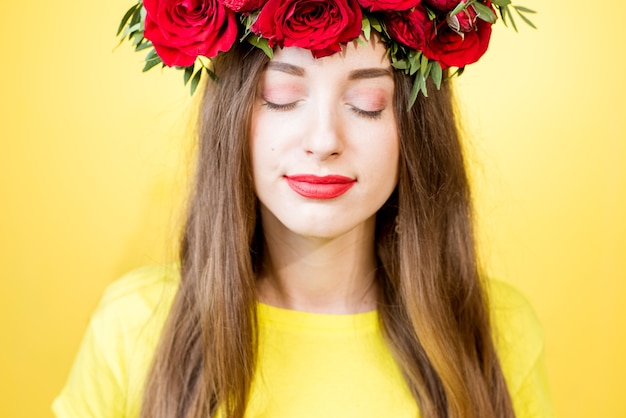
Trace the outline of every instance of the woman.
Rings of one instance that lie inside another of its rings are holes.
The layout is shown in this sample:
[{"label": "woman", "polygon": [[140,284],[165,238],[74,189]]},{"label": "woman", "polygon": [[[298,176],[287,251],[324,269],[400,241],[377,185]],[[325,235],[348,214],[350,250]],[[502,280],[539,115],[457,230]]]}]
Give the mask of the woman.
[{"label": "woman", "polygon": [[315,54],[316,49],[276,44],[271,59],[260,49],[238,41],[215,58],[213,70],[219,82],[207,85],[200,117],[200,140],[195,185],[182,241],[180,268],[155,267],[133,272],[112,286],[94,315],[66,388],[53,405],[58,417],[358,417],[551,417],[543,371],[541,334],[531,309],[516,292],[500,283],[484,283],[478,271],[472,230],[470,195],[448,82],[439,90],[433,85],[411,105],[415,81],[402,71],[394,71],[384,38],[376,34],[347,41],[338,38],[339,52]]}]

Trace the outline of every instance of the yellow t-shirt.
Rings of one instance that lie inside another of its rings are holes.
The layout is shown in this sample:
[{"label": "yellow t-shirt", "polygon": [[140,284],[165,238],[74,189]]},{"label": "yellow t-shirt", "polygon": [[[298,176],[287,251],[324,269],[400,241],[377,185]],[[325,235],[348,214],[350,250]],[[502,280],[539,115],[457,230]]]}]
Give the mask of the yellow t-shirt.
[{"label": "yellow t-shirt", "polygon": [[[246,417],[288,418],[339,417],[345,418],[390,417],[419,417],[419,411],[381,335],[376,312],[351,315],[325,315],[285,310],[258,303],[259,333],[259,357]],[[92,317],[65,387],[52,405],[56,418],[137,418],[139,414],[144,380],[163,325],[178,285],[178,271],[170,266],[144,268],[131,272],[110,286]],[[552,418],[543,359],[543,339],[540,325],[526,300],[510,286],[494,281],[490,290],[496,333],[496,343],[518,418]]]}]

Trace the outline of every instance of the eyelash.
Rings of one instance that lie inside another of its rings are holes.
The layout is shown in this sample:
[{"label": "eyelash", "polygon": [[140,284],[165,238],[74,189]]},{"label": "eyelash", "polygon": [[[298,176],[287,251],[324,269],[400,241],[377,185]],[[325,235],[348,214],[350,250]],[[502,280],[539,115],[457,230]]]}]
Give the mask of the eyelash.
[{"label": "eyelash", "polygon": [[[368,111],[352,106],[350,106],[351,111],[357,115],[369,119],[376,120],[381,118],[384,109],[379,110],[375,111]],[[272,111],[288,111],[294,109],[298,102],[294,102],[285,104],[279,104],[264,100],[263,106]]]},{"label": "eyelash", "polygon": [[351,110],[358,115],[373,120],[380,119],[382,115],[382,113],[384,109],[382,109],[375,111],[368,111],[352,106],[351,105]]},{"label": "eyelash", "polygon": [[298,102],[294,102],[285,104],[278,104],[270,102],[266,100],[264,100],[263,106],[265,106],[268,110],[277,111],[288,111],[294,109]]}]

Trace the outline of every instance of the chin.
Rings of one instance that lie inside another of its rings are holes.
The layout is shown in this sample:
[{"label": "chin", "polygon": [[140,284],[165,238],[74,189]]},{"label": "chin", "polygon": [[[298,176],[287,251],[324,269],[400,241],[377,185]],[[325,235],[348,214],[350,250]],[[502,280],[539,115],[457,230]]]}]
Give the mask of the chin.
[{"label": "chin", "polygon": [[336,216],[329,219],[317,219],[306,222],[300,222],[303,220],[299,218],[299,222],[290,222],[288,221],[283,224],[290,232],[305,238],[324,240],[330,240],[344,236],[355,236],[363,235],[374,230],[375,226],[375,216],[364,220],[358,220],[353,217],[344,221]]}]

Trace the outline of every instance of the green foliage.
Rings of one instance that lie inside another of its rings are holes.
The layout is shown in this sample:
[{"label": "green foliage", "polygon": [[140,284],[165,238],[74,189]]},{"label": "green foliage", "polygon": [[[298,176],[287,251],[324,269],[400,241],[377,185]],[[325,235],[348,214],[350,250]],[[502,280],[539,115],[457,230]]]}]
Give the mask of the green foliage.
[{"label": "green foliage", "polygon": [[154,49],[151,49],[147,55],[145,59],[145,63],[144,67],[142,71],[145,72],[156,66],[161,63],[162,64],[161,58],[159,57]]},{"label": "green foliage", "polygon": [[270,47],[267,39],[259,37],[251,31],[251,28],[258,16],[259,12],[257,12],[246,14],[240,15],[240,20],[244,28],[244,32],[240,39],[240,42],[246,41],[252,45],[260,49],[271,59],[273,56],[273,48]]},{"label": "green foliage", "polygon": [[516,14],[528,25],[535,29],[537,28],[534,24],[525,14],[534,14],[537,12],[531,9],[521,6],[512,6],[510,0],[498,0],[493,2],[498,10],[502,18],[504,25],[508,27],[510,25],[517,33],[517,26],[511,9],[515,10]]},{"label": "green foliage", "polygon": [[[136,51],[141,51],[148,50],[142,71],[145,72],[157,66],[165,67],[165,65],[157,53],[150,41],[144,37],[144,28],[146,11],[141,0],[139,2],[130,7],[123,17],[117,31],[117,36],[121,37],[120,44],[126,40],[129,41]],[[215,75],[210,68],[210,59],[208,64],[198,58],[193,65],[186,67],[173,67],[183,71],[183,80],[185,85],[189,85],[192,96],[199,85],[203,73],[206,73],[210,78],[215,79]],[[258,45],[254,45],[263,49],[263,41],[267,44],[267,40],[260,40]]]},{"label": "green foliage", "polygon": [[496,22],[497,18],[493,10],[489,7],[479,2],[475,2],[473,6],[477,13],[478,18],[479,18],[492,24]]},{"label": "green foliage", "polygon": [[260,49],[271,59],[273,56],[273,49],[269,45],[268,40],[260,37],[255,34],[250,33],[246,38],[247,42]]},{"label": "green foliage", "polygon": [[126,12],[121,21],[117,31],[117,36],[121,37],[120,43],[127,39],[133,45],[136,51],[150,50],[145,59],[145,65],[143,71],[146,71],[162,62],[154,50],[152,43],[144,37],[145,8],[143,7],[143,3],[140,1],[135,4]]},{"label": "green foliage", "polygon": [[[365,40],[371,39],[372,30],[378,33],[387,46],[387,53],[394,69],[402,71],[413,78],[413,87],[411,92],[409,105],[412,106],[420,93],[427,97],[427,79],[431,79],[438,90],[445,77],[440,63],[429,59],[420,51],[414,50],[396,42],[390,36],[380,15],[373,13],[363,13],[362,30]],[[146,11],[141,0],[126,10],[115,35],[120,37],[120,44],[125,40],[129,41],[136,51],[149,51],[145,57],[144,72],[157,66],[166,67],[151,42],[144,37],[144,28]],[[490,23],[495,23],[499,15],[506,26],[510,26],[517,31],[514,13],[531,27],[536,28],[527,15],[536,13],[535,11],[521,6],[513,6],[511,0],[491,0],[491,7],[483,0],[467,0],[457,5],[450,13],[451,17],[472,6],[478,18]],[[217,77],[212,70],[212,61],[205,57],[198,57],[194,64],[186,67],[173,67],[182,71],[184,84],[189,86],[192,95],[196,91],[204,73],[215,81]],[[239,42],[247,42],[263,51],[270,59],[273,55],[273,49],[266,40],[251,32],[251,28],[258,16],[259,11],[238,15],[244,30]],[[427,19],[434,20],[438,18],[438,12],[426,6]],[[465,68],[457,68],[448,78],[462,74]]]}]

